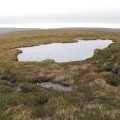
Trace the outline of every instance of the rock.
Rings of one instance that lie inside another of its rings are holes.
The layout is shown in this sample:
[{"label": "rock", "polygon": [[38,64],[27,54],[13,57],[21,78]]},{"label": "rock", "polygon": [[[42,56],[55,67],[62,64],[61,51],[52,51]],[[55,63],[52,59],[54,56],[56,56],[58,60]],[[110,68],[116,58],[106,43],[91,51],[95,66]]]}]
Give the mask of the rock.
[{"label": "rock", "polygon": [[112,68],[112,73],[116,74],[120,74],[120,67],[118,63],[115,63]]}]

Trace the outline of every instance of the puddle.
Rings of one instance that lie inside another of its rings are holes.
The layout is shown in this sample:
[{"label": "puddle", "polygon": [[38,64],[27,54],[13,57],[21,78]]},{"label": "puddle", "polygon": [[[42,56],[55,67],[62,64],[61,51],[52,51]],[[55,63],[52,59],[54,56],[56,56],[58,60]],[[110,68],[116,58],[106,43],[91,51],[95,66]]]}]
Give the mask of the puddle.
[{"label": "puddle", "polygon": [[37,85],[41,86],[41,87],[49,89],[50,88],[51,88],[58,91],[68,91],[68,92],[72,90],[73,90],[74,86],[67,85],[58,83],[50,82],[40,82],[42,83],[37,83]]},{"label": "puddle", "polygon": [[67,62],[76,61],[85,60],[92,57],[94,54],[94,50],[98,48],[99,49],[103,49],[107,47],[112,43],[112,40],[78,40],[78,42],[70,43],[54,43],[43,45],[35,46],[31,47],[17,48],[23,52],[18,55],[18,61],[43,61],[48,59],[53,60],[56,62]]}]

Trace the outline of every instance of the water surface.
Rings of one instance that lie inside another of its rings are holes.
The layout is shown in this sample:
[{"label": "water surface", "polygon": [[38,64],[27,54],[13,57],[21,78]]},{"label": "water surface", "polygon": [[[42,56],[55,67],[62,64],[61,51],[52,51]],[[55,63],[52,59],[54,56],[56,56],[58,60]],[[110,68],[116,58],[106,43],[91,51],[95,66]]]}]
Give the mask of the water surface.
[{"label": "water surface", "polygon": [[85,60],[93,56],[94,54],[94,50],[98,48],[101,49],[103,49],[107,47],[112,43],[112,40],[78,40],[78,42],[70,43],[54,43],[43,45],[36,46],[30,47],[18,48],[23,52],[18,55],[18,61],[43,61],[48,59],[53,60],[56,62],[67,62],[76,61]]},{"label": "water surface", "polygon": [[74,86],[64,85],[58,83],[48,82],[40,82],[42,83],[37,83],[37,85],[41,86],[41,87],[49,89],[50,88],[51,88],[58,91],[68,91],[68,92],[72,90],[73,90]]}]

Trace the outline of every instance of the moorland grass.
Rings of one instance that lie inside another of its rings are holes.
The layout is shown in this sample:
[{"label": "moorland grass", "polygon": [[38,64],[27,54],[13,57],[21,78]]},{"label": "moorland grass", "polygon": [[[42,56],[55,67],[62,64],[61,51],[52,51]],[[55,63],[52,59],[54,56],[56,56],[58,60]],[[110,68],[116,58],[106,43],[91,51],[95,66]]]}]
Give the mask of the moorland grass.
[{"label": "moorland grass", "polygon": [[[119,120],[120,116],[120,32],[104,32],[91,30],[69,29],[57,29],[55,30],[39,30],[19,32],[11,33],[0,36],[0,120],[37,120],[41,119],[46,120]],[[93,39],[110,39],[114,41],[109,47],[103,50],[95,50],[95,53],[93,57],[84,61],[79,61],[67,63],[56,63],[52,60],[48,60],[41,62],[17,62],[17,56],[20,52],[15,48],[37,45],[50,43],[55,42],[75,42],[76,39],[84,39],[88,40]],[[56,82],[63,82],[76,86],[75,89],[70,92],[63,92],[55,91],[52,89],[45,89],[37,86],[37,82],[41,81],[50,80]]]}]

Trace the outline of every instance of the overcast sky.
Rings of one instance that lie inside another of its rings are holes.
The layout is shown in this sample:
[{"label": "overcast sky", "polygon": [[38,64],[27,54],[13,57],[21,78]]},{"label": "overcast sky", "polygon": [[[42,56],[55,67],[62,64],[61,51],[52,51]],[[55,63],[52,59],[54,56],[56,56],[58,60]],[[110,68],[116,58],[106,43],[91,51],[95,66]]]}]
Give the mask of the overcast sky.
[{"label": "overcast sky", "polygon": [[44,23],[105,23],[120,24],[120,0],[0,0],[0,24],[23,24]]}]

